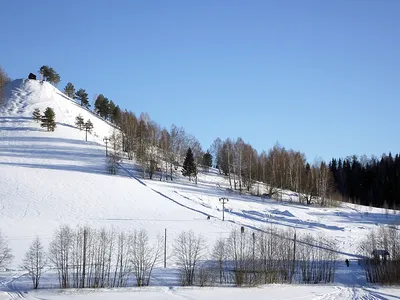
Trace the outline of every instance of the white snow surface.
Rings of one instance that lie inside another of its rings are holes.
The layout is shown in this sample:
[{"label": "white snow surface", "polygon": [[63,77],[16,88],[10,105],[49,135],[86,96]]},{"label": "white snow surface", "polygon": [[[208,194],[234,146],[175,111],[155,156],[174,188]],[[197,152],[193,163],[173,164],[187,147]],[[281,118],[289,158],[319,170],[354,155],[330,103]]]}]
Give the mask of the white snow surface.
[{"label": "white snow surface", "polygon": [[[183,230],[191,230],[206,237],[210,249],[216,238],[228,235],[231,230],[243,226],[249,230],[273,225],[280,228],[293,228],[300,234],[304,233],[323,234],[335,238],[339,244],[341,259],[357,257],[357,244],[371,228],[381,225],[400,224],[400,218],[393,214],[386,215],[384,210],[347,204],[332,208],[324,208],[302,205],[296,202],[296,195],[288,191],[283,202],[228,191],[228,181],[213,168],[207,173],[200,173],[197,186],[179,175],[174,181],[142,180],[135,164],[124,160],[117,176],[108,175],[106,170],[103,137],[111,134],[114,127],[90,111],[83,108],[50,84],[28,79],[14,80],[6,89],[6,100],[0,109],[0,229],[7,237],[15,257],[11,266],[13,272],[0,274],[0,299],[20,298],[55,299],[90,299],[94,298],[115,299],[131,298],[140,299],[171,299],[175,298],[198,299],[242,299],[246,297],[277,299],[399,299],[400,291],[396,288],[375,287],[367,285],[362,272],[354,261],[350,269],[338,269],[336,285],[270,285],[252,289],[232,288],[178,288],[177,283],[165,280],[168,269],[155,271],[154,286],[140,289],[76,290],[61,291],[49,289],[33,292],[28,288],[29,283],[18,269],[24,254],[35,237],[39,236],[47,247],[56,228],[62,224],[123,229],[146,228],[152,239],[168,230],[168,265],[173,268],[173,260],[170,255],[173,239]],[[36,107],[43,111],[48,106],[52,107],[56,113],[57,129],[53,132],[48,132],[32,119],[32,112]],[[75,117],[80,114],[94,123],[94,131],[85,142],[85,133],[74,127]],[[225,208],[225,222],[222,222],[221,197],[226,197],[230,199]]]}]

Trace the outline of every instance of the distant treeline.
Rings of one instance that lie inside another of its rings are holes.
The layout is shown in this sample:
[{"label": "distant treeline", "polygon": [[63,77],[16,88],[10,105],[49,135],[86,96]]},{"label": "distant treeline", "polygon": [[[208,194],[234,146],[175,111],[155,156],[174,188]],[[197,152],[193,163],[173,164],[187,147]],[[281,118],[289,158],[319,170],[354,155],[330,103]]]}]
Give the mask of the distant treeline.
[{"label": "distant treeline", "polygon": [[378,207],[395,208],[400,208],[400,158],[398,153],[394,158],[390,152],[389,155],[383,155],[380,159],[376,158],[369,158],[363,157],[360,159],[355,156],[350,158],[342,159],[333,159],[330,163],[330,169],[333,175],[336,190],[342,195],[343,200],[366,205],[370,205]]}]

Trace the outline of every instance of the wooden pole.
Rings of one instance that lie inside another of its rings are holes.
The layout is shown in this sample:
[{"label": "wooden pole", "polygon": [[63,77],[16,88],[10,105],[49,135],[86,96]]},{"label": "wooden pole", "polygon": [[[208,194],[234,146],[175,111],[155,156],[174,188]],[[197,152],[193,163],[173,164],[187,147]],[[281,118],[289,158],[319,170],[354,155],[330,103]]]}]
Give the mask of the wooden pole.
[{"label": "wooden pole", "polygon": [[166,256],[167,252],[166,248],[167,244],[167,230],[165,227],[165,231],[164,246],[164,268],[166,268]]}]

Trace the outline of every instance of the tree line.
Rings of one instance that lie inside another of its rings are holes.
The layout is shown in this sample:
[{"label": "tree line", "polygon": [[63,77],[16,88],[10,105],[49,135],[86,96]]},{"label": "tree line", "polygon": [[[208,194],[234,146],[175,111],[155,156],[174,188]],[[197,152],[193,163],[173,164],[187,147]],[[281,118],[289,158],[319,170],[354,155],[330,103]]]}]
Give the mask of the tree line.
[{"label": "tree line", "polygon": [[[191,231],[182,231],[172,242],[171,253],[168,257],[173,260],[173,264],[179,271],[180,284],[184,286],[198,285],[202,286],[218,284],[222,285],[253,286],[270,283],[324,283],[333,282],[337,261],[337,249],[335,243],[330,239],[322,236],[314,237],[310,235],[298,236],[292,231],[273,228],[250,232],[242,228],[238,230],[232,230],[228,237],[218,239],[211,248],[208,247],[206,238]],[[39,237],[34,238],[19,267],[27,271],[26,275],[32,280],[33,288],[39,288],[41,276],[48,272],[55,274],[60,288],[103,288],[132,286],[150,286],[153,269],[161,264],[165,248],[162,236],[151,240],[146,230],[138,229],[127,231],[117,231],[113,229],[94,229],[86,226],[73,228],[64,224],[56,229],[46,251]],[[14,257],[6,239],[0,232],[0,267],[5,268]]]},{"label": "tree line", "polygon": [[329,167],[333,175],[336,190],[340,193],[344,201],[379,207],[390,207],[395,209],[400,207],[400,157],[398,153],[393,157],[391,153],[384,155],[379,159],[375,157],[367,158],[365,155],[360,158],[354,156],[343,159],[334,159],[330,162]]}]

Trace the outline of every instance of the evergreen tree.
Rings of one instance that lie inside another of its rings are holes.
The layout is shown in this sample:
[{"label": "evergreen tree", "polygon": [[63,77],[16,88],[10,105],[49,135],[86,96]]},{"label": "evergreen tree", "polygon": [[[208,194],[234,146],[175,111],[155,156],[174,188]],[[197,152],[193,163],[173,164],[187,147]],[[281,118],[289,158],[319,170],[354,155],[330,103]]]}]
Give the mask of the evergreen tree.
[{"label": "evergreen tree", "polygon": [[182,171],[182,175],[185,176],[189,177],[189,181],[190,181],[192,176],[194,177],[197,176],[197,166],[196,166],[193,153],[190,147],[189,147],[187,151],[185,159],[183,165]]},{"label": "evergreen tree", "polygon": [[85,123],[83,117],[80,115],[78,115],[75,120],[75,125],[80,129],[78,130],[82,130],[83,126],[84,128]]},{"label": "evergreen tree", "polygon": [[122,117],[122,114],[120,109],[118,105],[117,105],[111,113],[111,117],[112,123],[113,121],[116,125],[120,125]]},{"label": "evergreen tree", "polygon": [[41,119],[42,122],[40,127],[47,128],[47,131],[54,131],[56,127],[55,116],[54,110],[52,108],[48,107],[47,107]]},{"label": "evergreen tree", "polygon": [[89,108],[90,106],[88,99],[88,95],[85,90],[86,89],[80,89],[74,94],[76,95],[75,100],[76,98],[79,102],[80,100],[80,105],[86,108]]},{"label": "evergreen tree", "polygon": [[43,78],[43,80],[47,81],[55,85],[57,85],[60,81],[60,77],[58,73],[52,68],[45,65],[41,67],[39,71]]},{"label": "evergreen tree", "polygon": [[209,152],[208,150],[207,153],[206,152],[203,156],[203,165],[204,165],[208,167],[212,167],[212,156]]},{"label": "evergreen tree", "polygon": [[109,100],[102,94],[100,94],[97,98],[95,102],[95,110],[101,117],[106,118],[108,117],[109,113]]},{"label": "evergreen tree", "polygon": [[92,121],[91,123],[90,119],[84,124],[84,128],[86,133],[86,142],[87,140],[87,134],[92,132],[93,126],[94,128]]},{"label": "evergreen tree", "polygon": [[73,99],[75,98],[75,89],[74,85],[70,82],[68,82],[64,89],[64,94]]},{"label": "evergreen tree", "polygon": [[113,117],[113,113],[116,107],[116,106],[112,100],[111,99],[108,105],[108,116],[106,117],[109,117],[110,121],[114,122]]},{"label": "evergreen tree", "polygon": [[41,115],[40,110],[41,109],[37,108],[35,109],[34,110],[32,114],[33,118],[33,119],[37,121],[38,123],[41,119]]}]

